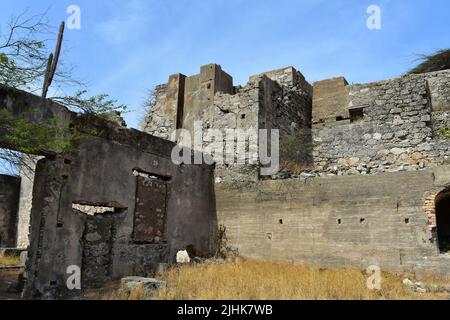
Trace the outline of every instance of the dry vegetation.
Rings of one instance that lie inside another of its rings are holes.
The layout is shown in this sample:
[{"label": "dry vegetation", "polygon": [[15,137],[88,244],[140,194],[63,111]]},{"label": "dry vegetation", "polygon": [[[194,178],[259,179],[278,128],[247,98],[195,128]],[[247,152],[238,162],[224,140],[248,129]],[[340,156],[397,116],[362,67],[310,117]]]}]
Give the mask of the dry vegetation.
[{"label": "dry vegetation", "polygon": [[20,263],[20,257],[16,256],[0,256],[0,265],[8,266],[12,266],[19,265]]},{"label": "dry vegetation", "polygon": [[[109,289],[87,298],[131,300],[153,299],[166,300],[178,300],[182,299],[195,300],[214,300],[218,299],[245,300],[263,300],[267,299],[284,300],[315,300],[328,299],[339,300],[410,299],[437,299],[448,298],[448,295],[433,293],[416,293],[401,283],[404,277],[383,273],[382,278],[382,289],[378,291],[371,291],[366,287],[367,276],[364,272],[353,269],[320,269],[307,266],[287,263],[262,262],[238,259],[234,262],[226,263],[216,263],[212,262],[199,265],[193,265],[171,268],[161,278],[167,281],[167,288],[161,290],[152,295],[146,294],[142,288],[135,290],[129,294]],[[443,280],[435,278],[433,280],[438,282]]]}]

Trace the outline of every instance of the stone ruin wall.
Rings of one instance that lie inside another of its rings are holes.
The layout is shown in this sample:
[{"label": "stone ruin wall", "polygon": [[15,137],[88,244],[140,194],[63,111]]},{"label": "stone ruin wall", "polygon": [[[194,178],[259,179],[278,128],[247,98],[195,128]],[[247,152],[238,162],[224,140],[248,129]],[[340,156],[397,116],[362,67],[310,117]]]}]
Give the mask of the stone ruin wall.
[{"label": "stone ruin wall", "polygon": [[[306,136],[303,141],[298,141],[298,150],[306,150],[308,154],[301,166],[302,172],[282,172],[270,178],[295,177],[299,174],[306,176],[361,174],[372,174],[383,172],[420,170],[430,166],[446,164],[450,153],[450,144],[441,134],[442,128],[450,125],[450,87],[450,70],[418,75],[409,75],[398,78],[370,83],[349,85],[343,76],[316,82],[312,88],[302,75],[291,66],[253,76],[245,86],[233,87],[233,92],[217,91],[205,96],[198,87],[187,86],[184,97],[185,105],[195,97],[196,120],[202,121],[203,129],[280,129],[280,142],[288,134],[304,131]],[[173,91],[175,75],[170,77],[168,84],[157,87],[156,102],[152,111],[143,123],[143,130],[166,138],[177,118],[172,97],[177,96]],[[216,174],[218,182],[254,180],[259,178],[259,166],[226,165],[218,164]],[[179,124],[179,128],[188,128],[192,133],[192,121],[184,115],[184,122]],[[202,79],[201,74],[188,78]],[[184,113],[178,102],[178,112]],[[160,117],[161,114],[169,114],[169,118]],[[255,158],[255,154],[249,153],[248,158]],[[220,67],[216,65],[216,72],[221,73]]]},{"label": "stone ruin wall", "polygon": [[[440,136],[440,128],[450,124],[449,83],[450,71],[408,76],[366,84],[348,85],[344,78],[329,79],[324,83],[315,84],[313,89],[299,72],[290,67],[254,76],[244,87],[230,87],[230,79],[217,65],[203,66],[199,75],[188,77],[178,74],[170,77],[168,83],[157,87],[155,105],[143,124],[143,130],[168,140],[170,132],[178,128],[192,129],[193,120],[201,120],[205,129],[239,128],[244,129],[279,128],[282,136],[303,129],[310,130],[313,147],[311,169],[303,173],[307,178],[282,181],[258,181],[258,169],[244,165],[236,168],[216,166],[216,188],[216,194],[208,195],[203,201],[216,199],[219,223],[227,225],[231,241],[247,256],[298,260],[305,259],[324,265],[365,265],[364,256],[379,258],[392,270],[407,269],[429,257],[437,260],[431,264],[434,269],[445,269],[433,240],[433,202],[436,195],[450,184],[448,173],[449,142]],[[28,269],[39,273],[39,292],[64,282],[46,272],[54,252],[68,254],[68,259],[87,262],[85,277],[90,278],[123,274],[134,268],[148,268],[152,264],[166,260],[169,245],[157,250],[152,245],[128,244],[132,227],[132,211],[125,213],[127,222],[120,227],[115,226],[122,213],[111,219],[108,215],[94,219],[81,210],[65,205],[63,226],[79,226],[86,234],[74,233],[69,227],[59,236],[55,204],[45,202],[35,209],[34,238],[43,235],[37,224],[44,206],[53,215],[43,217],[53,224],[43,239],[35,239]],[[106,150],[122,144],[116,158],[108,159],[108,166],[127,162],[131,151],[147,143],[148,137],[136,140],[136,145],[129,146],[130,141],[118,134],[115,141],[98,143],[102,148],[95,148],[95,143],[85,145],[81,151],[91,155],[94,150]],[[209,174],[190,172],[176,176],[177,196],[191,204],[194,196],[201,205],[202,194],[182,193]],[[87,155],[73,160],[70,177],[77,172],[73,181],[104,168],[107,154],[91,164],[95,169],[77,170],[78,161],[86,161]],[[171,239],[184,228],[192,231],[194,227],[181,218],[172,223]],[[38,261],[41,246],[52,239],[62,240],[54,249],[45,253],[46,258]],[[91,194],[78,189],[79,183],[73,183],[76,192],[67,192],[69,196],[97,197],[97,190]],[[257,183],[256,187],[237,191],[233,185],[236,181]],[[144,158],[146,166],[154,167],[154,160],[136,151],[131,162]],[[388,202],[388,210],[382,205],[372,213],[368,212],[366,204]],[[40,164],[63,169],[68,166],[63,162],[49,162],[45,160]],[[128,176],[118,182],[126,190],[136,181]],[[311,247],[293,246],[294,255],[288,249],[294,238],[299,243],[311,243]],[[445,177],[437,184],[435,171],[444,167]],[[171,167],[167,144],[162,161]],[[115,252],[104,250],[112,240],[116,245]],[[375,216],[382,213],[386,215],[387,224]],[[345,251],[356,247],[358,251],[350,256]],[[289,229],[289,220],[293,226],[301,224],[301,229]],[[415,193],[404,200],[410,189],[409,183]],[[79,239],[83,239],[84,252],[80,252]],[[42,176],[37,185],[47,185]],[[181,216],[185,209],[177,208],[176,212]],[[130,165],[124,174],[129,174],[134,166]],[[131,199],[130,208],[134,207],[132,194],[127,201]],[[56,270],[59,278],[65,270]],[[384,242],[384,237],[398,242]],[[171,252],[180,246],[170,245]],[[201,212],[214,212],[211,207]],[[127,235],[118,237],[117,230]],[[98,267],[105,265],[111,269],[105,270]],[[298,149],[307,147],[299,142]],[[352,177],[338,177],[341,175],[356,175]],[[121,263],[128,259],[132,264]],[[106,203],[95,200],[90,203]],[[394,171],[415,171],[403,173]]]},{"label": "stone ruin wall", "polygon": [[449,124],[450,71],[442,71],[423,75],[412,75],[394,79],[366,84],[351,85],[342,89],[337,97],[342,97],[342,91],[346,96],[350,118],[328,123],[316,123],[313,128],[313,147],[314,173],[319,175],[330,174],[369,174],[381,172],[404,171],[414,171],[430,166],[440,165],[448,163],[450,154],[450,143],[440,133],[442,127]]},{"label": "stone ruin wall", "polygon": [[[187,129],[193,138],[195,133],[193,125],[194,121],[200,121],[202,125],[201,130],[214,129],[222,130],[223,138],[218,142],[226,142],[225,129],[242,129],[244,134],[249,130],[268,129],[280,129],[280,139],[300,128],[310,127],[312,87],[305,79],[301,73],[291,67],[284,68],[264,73],[250,77],[249,82],[244,86],[232,87],[232,80],[230,76],[222,71],[219,65],[207,65],[201,67],[201,74],[185,78],[184,86],[179,82],[173,82],[175,77],[185,77],[181,75],[170,76],[167,84],[157,86],[155,92],[155,102],[153,108],[142,124],[142,131],[164,138],[172,138],[170,133],[174,130],[175,119],[183,119],[178,128]],[[215,174],[217,182],[259,180],[259,169],[258,154],[251,149],[247,143],[246,149],[249,150],[244,160],[248,164],[250,158],[255,165],[243,165],[238,163],[230,164],[217,164]],[[174,111],[173,97],[180,96],[174,93],[174,88],[180,92],[184,92],[182,107],[177,108],[178,115]],[[216,140],[212,137],[210,142],[204,143],[203,148],[215,149]],[[225,143],[222,152],[224,156],[231,153]],[[211,70],[215,70],[215,75],[211,75]]]},{"label": "stone ruin wall", "polygon": [[244,256],[274,260],[304,261],[322,267],[342,267],[349,266],[364,269],[373,264],[394,272],[438,273],[447,274],[449,270],[449,256],[440,252],[438,245],[436,213],[436,196],[450,187],[449,165],[450,143],[441,134],[441,127],[450,126],[450,70],[419,75],[411,75],[373,83],[349,85],[343,76],[314,83],[313,90],[300,74],[289,67],[251,77],[247,85],[235,88],[233,93],[215,93],[214,108],[205,107],[199,118],[212,128],[280,128],[283,134],[304,130],[310,134],[310,142],[298,141],[297,149],[312,149],[310,161],[303,172],[282,172],[262,181],[244,173],[238,177],[231,168],[216,167],[216,204],[219,224],[225,225],[230,246],[238,250]]}]

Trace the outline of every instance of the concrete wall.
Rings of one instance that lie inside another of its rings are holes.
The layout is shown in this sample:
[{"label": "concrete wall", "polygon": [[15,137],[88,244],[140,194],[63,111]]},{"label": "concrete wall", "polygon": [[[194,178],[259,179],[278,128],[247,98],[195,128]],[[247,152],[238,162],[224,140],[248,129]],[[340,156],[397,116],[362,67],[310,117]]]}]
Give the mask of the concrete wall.
[{"label": "concrete wall", "polygon": [[386,173],[372,176],[354,176],[266,181],[241,186],[222,184],[216,186],[217,208],[219,223],[226,226],[229,245],[239,249],[241,255],[255,258],[306,262],[323,267],[342,267],[349,266],[364,269],[374,264],[388,271],[450,272],[450,256],[439,255],[432,215],[427,214],[427,200],[431,194],[437,194],[450,184],[448,173],[450,166],[434,171]]},{"label": "concrete wall", "polygon": [[19,198],[20,182],[20,178],[18,177],[6,175],[0,175],[0,248],[14,248],[16,245],[17,221],[17,214]]},{"label": "concrete wall", "polygon": [[335,78],[319,81],[314,83],[313,88],[313,95],[312,120],[313,124],[330,123],[341,121],[349,119],[348,102],[348,92],[346,87],[348,83],[344,77],[339,77]]}]

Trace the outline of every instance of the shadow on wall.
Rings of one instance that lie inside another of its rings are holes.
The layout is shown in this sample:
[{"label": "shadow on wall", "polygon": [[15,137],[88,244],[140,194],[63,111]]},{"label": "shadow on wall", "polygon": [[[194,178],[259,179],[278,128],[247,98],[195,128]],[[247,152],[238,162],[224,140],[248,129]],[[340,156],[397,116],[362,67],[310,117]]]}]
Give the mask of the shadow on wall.
[{"label": "shadow on wall", "polygon": [[436,208],[436,215],[438,238],[439,248],[442,253],[450,253],[450,187],[436,196],[435,204]]},{"label": "shadow on wall", "polygon": [[280,139],[280,170],[294,173],[298,173],[302,171],[311,169],[313,165],[313,142],[311,129],[307,128],[302,128],[285,135]]}]

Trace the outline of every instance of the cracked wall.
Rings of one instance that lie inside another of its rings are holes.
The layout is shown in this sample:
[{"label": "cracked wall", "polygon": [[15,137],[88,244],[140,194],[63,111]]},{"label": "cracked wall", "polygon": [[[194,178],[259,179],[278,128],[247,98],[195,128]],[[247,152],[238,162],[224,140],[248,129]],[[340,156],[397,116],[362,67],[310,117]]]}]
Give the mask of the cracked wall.
[{"label": "cracked wall", "polygon": [[[38,161],[34,180],[30,226],[30,241],[26,271],[27,282],[24,291],[24,297],[53,297],[71,294],[65,285],[68,278],[67,267],[80,266],[82,275],[81,282],[83,289],[99,285],[105,281],[132,275],[146,275],[154,271],[160,263],[174,263],[177,251],[187,247],[194,248],[198,256],[209,256],[214,252],[217,223],[215,208],[213,176],[213,166],[203,165],[176,165],[170,160],[174,143],[131,129],[127,129],[97,117],[72,113],[59,105],[30,94],[0,86],[0,107],[16,115],[33,107],[39,111],[32,114],[30,121],[58,115],[58,119],[84,135],[76,144],[73,152],[63,154],[50,150],[44,158]],[[159,188],[147,180],[153,177],[160,178],[170,185],[164,197],[155,202],[147,203]],[[140,192],[137,187],[143,177],[145,190]],[[163,208],[165,212],[162,225],[160,215]],[[139,231],[150,237],[137,237]]]}]

